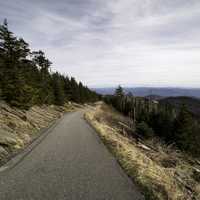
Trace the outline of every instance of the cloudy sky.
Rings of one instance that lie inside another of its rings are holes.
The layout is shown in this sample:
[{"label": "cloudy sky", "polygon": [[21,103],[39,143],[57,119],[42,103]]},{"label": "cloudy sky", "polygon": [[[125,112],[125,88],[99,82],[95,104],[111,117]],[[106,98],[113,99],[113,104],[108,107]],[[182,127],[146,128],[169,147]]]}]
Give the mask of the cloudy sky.
[{"label": "cloudy sky", "polygon": [[115,86],[119,84],[126,86],[171,86],[194,87],[200,87],[200,0],[55,0],[0,0],[0,20],[7,18],[9,22],[10,29],[19,36],[22,36],[31,46],[35,50],[41,49],[45,51],[48,57],[53,63],[53,70],[73,76],[89,86]]}]

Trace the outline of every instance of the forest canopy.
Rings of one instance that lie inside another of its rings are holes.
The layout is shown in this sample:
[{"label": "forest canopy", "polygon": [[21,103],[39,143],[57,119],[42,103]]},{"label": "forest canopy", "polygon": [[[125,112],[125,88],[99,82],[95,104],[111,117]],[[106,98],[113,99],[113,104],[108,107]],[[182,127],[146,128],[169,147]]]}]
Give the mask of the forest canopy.
[{"label": "forest canopy", "polygon": [[22,38],[16,37],[14,33],[9,30],[6,18],[1,26],[0,24],[0,99],[4,100],[11,105],[23,108],[28,108],[33,105],[38,104],[50,104],[63,105],[67,101],[73,101],[79,103],[92,102],[98,100],[100,96],[96,93],[85,86],[80,82],[76,82],[75,78],[66,76],[61,74],[57,72],[50,72],[50,70],[52,63],[46,56],[42,50],[36,51],[31,51],[29,44]]}]

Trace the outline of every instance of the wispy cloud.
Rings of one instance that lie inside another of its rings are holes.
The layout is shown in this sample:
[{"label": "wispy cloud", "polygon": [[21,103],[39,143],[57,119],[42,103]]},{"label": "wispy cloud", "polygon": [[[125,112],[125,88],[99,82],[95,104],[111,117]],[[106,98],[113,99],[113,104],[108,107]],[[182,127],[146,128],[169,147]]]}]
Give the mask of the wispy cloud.
[{"label": "wispy cloud", "polygon": [[175,0],[171,1],[159,0],[126,0],[120,1],[112,0],[108,1],[104,0],[61,0],[57,1],[49,0],[37,0],[33,1],[19,0],[9,0],[0,2],[0,20],[7,17],[10,23],[11,29],[19,35],[24,37],[31,45],[35,49],[44,49],[49,57],[54,63],[54,70],[74,76],[90,86],[102,86],[122,84],[123,85],[184,86],[191,86],[200,87],[200,82],[199,78],[200,70],[200,4],[199,0]]}]

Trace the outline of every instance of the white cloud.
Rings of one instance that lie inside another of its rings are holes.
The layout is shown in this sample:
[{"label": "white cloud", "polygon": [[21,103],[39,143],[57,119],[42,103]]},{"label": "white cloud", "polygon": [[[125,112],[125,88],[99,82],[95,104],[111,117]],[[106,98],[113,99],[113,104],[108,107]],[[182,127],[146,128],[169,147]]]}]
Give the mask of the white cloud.
[{"label": "white cloud", "polygon": [[112,0],[108,1],[104,0],[70,0],[66,1],[62,0],[55,2],[50,0],[46,1],[40,1],[28,2],[24,0],[9,0],[6,2],[0,2],[0,19],[7,17],[10,22],[12,30],[26,39],[34,49],[44,49],[50,59],[54,64],[53,69],[76,77],[90,86],[122,85],[138,85],[171,86],[189,86],[200,87],[199,75],[200,73],[200,36],[200,2],[197,0],[175,0],[171,1],[159,0],[128,0],[118,1]]}]

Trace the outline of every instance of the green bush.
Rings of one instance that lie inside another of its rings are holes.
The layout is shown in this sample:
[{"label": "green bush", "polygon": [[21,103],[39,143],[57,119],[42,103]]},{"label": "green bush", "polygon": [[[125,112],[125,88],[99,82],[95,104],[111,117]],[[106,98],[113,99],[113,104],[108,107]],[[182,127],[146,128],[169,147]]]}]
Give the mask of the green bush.
[{"label": "green bush", "polygon": [[136,132],[140,135],[145,137],[146,138],[152,137],[154,134],[154,132],[152,128],[148,126],[148,124],[143,121],[139,123],[136,125]]}]

